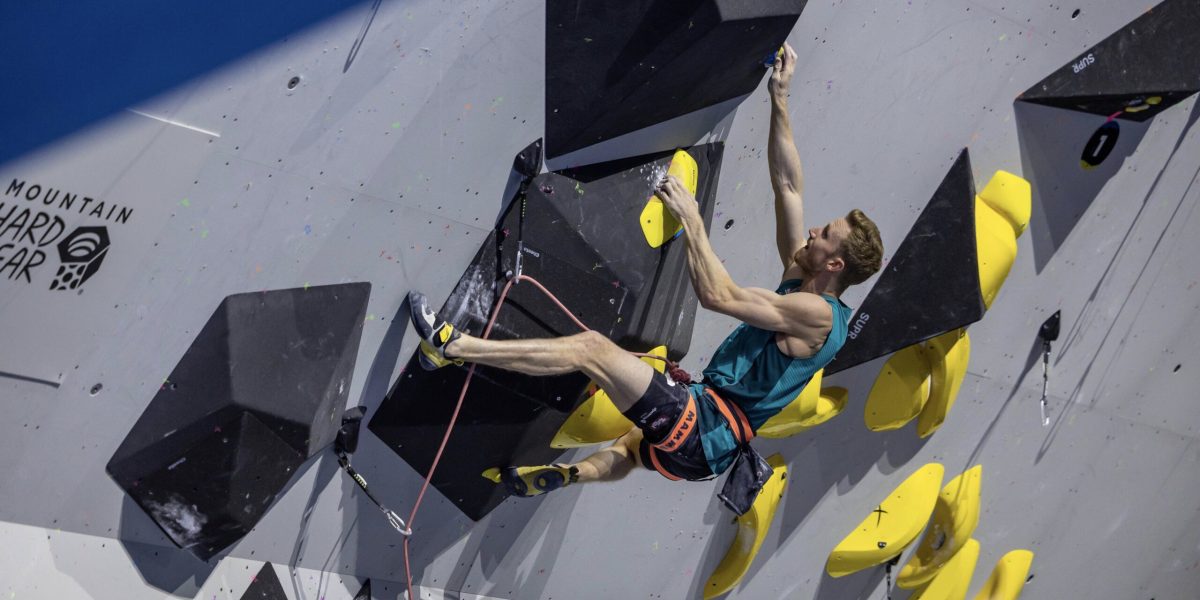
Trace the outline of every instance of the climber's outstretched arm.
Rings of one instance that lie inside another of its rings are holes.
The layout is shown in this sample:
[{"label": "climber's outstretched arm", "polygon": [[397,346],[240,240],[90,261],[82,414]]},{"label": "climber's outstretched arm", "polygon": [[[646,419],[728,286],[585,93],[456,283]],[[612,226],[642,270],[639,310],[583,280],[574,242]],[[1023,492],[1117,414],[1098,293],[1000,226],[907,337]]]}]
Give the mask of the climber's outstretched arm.
[{"label": "climber's outstretched arm", "polygon": [[777,58],[768,86],[772,104],[768,144],[768,164],[775,200],[777,245],[780,257],[785,269],[791,266],[795,253],[804,243],[806,236],[803,214],[802,192],[803,186],[803,173],[798,151],[794,141],[787,104],[791,78],[795,70],[796,53],[786,42],[782,52]]}]

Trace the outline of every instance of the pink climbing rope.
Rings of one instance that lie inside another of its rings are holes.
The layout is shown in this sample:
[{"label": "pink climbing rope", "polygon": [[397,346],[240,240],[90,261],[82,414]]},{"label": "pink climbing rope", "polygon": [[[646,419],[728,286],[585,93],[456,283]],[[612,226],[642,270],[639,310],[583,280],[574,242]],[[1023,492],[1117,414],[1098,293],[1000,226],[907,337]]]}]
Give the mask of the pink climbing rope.
[{"label": "pink climbing rope", "polygon": [[[457,420],[476,368],[476,363],[471,363],[454,410],[449,420],[445,433],[428,471],[406,523],[409,529],[415,532],[415,517],[441,458]],[[500,311],[512,286],[517,282],[526,281],[532,284],[542,292],[583,331],[590,330],[552,293],[539,282],[531,277],[523,275],[518,275],[508,281],[503,289],[495,306],[481,338],[488,339]],[[683,384],[691,381],[690,375],[679,367],[677,363],[666,358],[651,354],[631,352],[635,356],[654,358],[665,362],[671,378]],[[409,600],[414,599],[409,558],[409,541],[411,535],[404,537],[403,548],[407,590]]]}]

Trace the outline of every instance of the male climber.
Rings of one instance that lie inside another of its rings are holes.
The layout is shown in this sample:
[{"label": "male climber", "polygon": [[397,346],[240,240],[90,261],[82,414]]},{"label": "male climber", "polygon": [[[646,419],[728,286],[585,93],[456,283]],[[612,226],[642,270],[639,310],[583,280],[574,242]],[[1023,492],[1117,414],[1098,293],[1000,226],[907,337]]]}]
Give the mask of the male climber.
[{"label": "male climber", "polygon": [[503,468],[500,478],[514,495],[533,496],[571,483],[621,479],[638,463],[671,479],[701,480],[725,472],[753,431],[794,400],[817,371],[829,363],[844,343],[852,310],[838,299],[848,287],[866,280],[880,268],[883,250],[877,226],[857,208],[824,226],[804,230],[802,192],[803,175],[787,109],[788,90],[797,55],[788,44],[775,62],[768,86],[772,104],[767,161],[775,198],[777,246],[785,270],[776,290],[737,286],[713,251],[695,198],[678,179],[667,177],[657,194],[682,225],[691,280],[702,307],[743,321],[717,349],[700,383],[678,384],[600,334],[591,331],[555,339],[487,340],[468,335],[437,319],[424,294],[409,293],[413,323],[422,340],[420,357],[423,367],[431,370],[454,362],[469,361],[540,377],[581,371],[598,384],[635,427],[608,447],[575,464]]}]

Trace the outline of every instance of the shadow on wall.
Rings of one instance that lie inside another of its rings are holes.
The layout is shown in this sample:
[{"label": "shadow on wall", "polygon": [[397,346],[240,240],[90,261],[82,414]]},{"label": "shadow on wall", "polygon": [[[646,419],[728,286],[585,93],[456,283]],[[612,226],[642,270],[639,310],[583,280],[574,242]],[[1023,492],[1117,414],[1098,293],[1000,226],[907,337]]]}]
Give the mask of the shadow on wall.
[{"label": "shadow on wall", "polygon": [[[332,479],[339,476],[340,467],[331,453],[322,453],[316,457],[317,463],[317,473],[297,527],[298,532],[295,545],[288,564],[291,582],[296,599],[301,600],[305,598],[301,585],[297,579],[296,569],[307,548],[309,524],[312,511],[318,498],[329,485]],[[336,553],[330,551],[320,569],[323,574],[334,570]],[[335,547],[339,549],[344,541],[344,535],[353,529],[354,522],[350,522],[348,526],[342,528],[343,536]],[[293,481],[300,479],[304,473],[300,473]],[[349,492],[358,492],[357,487]],[[357,513],[353,517],[357,520]]]},{"label": "shadow on wall", "polygon": [[[688,493],[708,493],[709,503],[704,514],[703,523],[713,526],[709,535],[705,537],[705,547],[701,564],[696,568],[696,575],[690,586],[687,598],[703,598],[708,578],[714,574],[720,563],[735,541],[738,533],[738,528],[735,515],[718,499],[719,486],[724,482],[724,478],[718,478],[715,486],[703,490],[698,488]],[[742,577],[738,585],[749,580],[757,570],[756,566],[761,561],[755,560],[747,574]],[[767,549],[765,541],[757,556],[767,557],[769,552],[773,552],[775,548]],[[740,589],[736,586],[730,591],[731,596]],[[685,482],[674,482],[679,485],[685,485]]]},{"label": "shadow on wall", "polygon": [[[216,567],[224,552],[206,562],[199,559],[187,551],[177,548],[138,505],[126,494],[122,502],[119,531],[117,538],[129,556],[131,562],[147,585],[178,597],[193,598]],[[101,598],[111,587],[111,581],[106,579],[102,582],[97,582],[95,589]],[[159,540],[151,543],[136,540],[145,540],[155,535],[159,536]],[[64,573],[73,571],[59,569]]]},{"label": "shadow on wall", "polygon": [[1149,121],[1140,123],[1118,119],[1110,120],[1099,116],[1019,101],[1013,103],[1024,176],[1032,185],[1033,216],[1030,227],[1036,269],[1040,274],[1060,247],[1065,243],[1072,230],[1110,179],[1121,169],[1125,159],[1135,152],[1150,125]]},{"label": "shadow on wall", "polygon": [[[1026,360],[1018,377],[1012,385],[1012,390],[1002,404],[992,421],[982,435],[968,459],[963,462],[959,471],[964,471],[975,465],[984,447],[1001,419],[1010,407],[1014,399],[1021,394],[1025,382],[1033,372],[1041,370],[1036,367],[1043,360],[1043,344],[1042,339],[1036,331],[1033,336],[1031,344]],[[1028,406],[1022,409],[1028,411],[1031,422],[1034,415],[1034,406]],[[947,471],[955,471],[952,467]]]},{"label": "shadow on wall", "polygon": [[647,154],[652,154],[679,148],[689,148],[706,140],[724,140],[728,137],[736,110],[749,95],[738,97],[703,108],[657,124],[653,127],[642,129],[591,145],[584,148],[546,159],[546,168],[553,171],[584,165],[589,165]]},{"label": "shadow on wall", "polygon": [[[1116,329],[1110,325],[1122,316],[1131,299],[1143,288],[1142,278],[1150,271],[1150,262],[1156,259],[1158,248],[1183,208],[1196,181],[1195,173],[1190,179],[1191,183],[1179,197],[1167,224],[1157,231],[1157,235],[1134,282],[1125,289],[1125,295],[1115,312],[1100,300],[1112,300],[1102,296],[1102,289],[1131,241],[1143,246],[1149,241],[1134,234],[1150,201],[1155,195],[1167,169],[1177,156],[1180,148],[1200,118],[1200,102],[1194,102],[1170,152],[1160,168],[1116,249],[1104,271],[1098,278],[1082,309],[1062,342],[1055,364],[1071,351],[1090,352],[1084,371],[1064,398],[1058,400],[1064,404],[1057,413],[1039,450],[1035,463],[1039,463],[1048,451],[1063,424],[1067,422],[1065,418],[1081,395],[1084,386],[1094,371],[1100,379],[1093,389],[1102,389],[1110,370],[1108,364],[1098,365],[1097,361],[1106,348]],[[1085,331],[1106,331],[1099,344],[1076,345]],[[1101,327],[1095,321],[1109,322],[1107,326]],[[1200,173],[1200,165],[1196,171]]]},{"label": "shadow on wall", "polygon": [[[123,499],[117,540],[122,544],[131,562],[147,585],[178,597],[193,598],[222,560],[237,548],[237,543],[203,562],[186,550],[176,547],[148,516],[145,511],[127,495]],[[309,516],[316,499],[338,473],[339,467],[332,457],[322,452],[305,463],[279,494],[279,498],[285,497],[315,462],[318,472],[298,528],[299,532],[291,566],[295,568],[298,557],[302,556],[307,534]],[[97,591],[108,590],[111,582],[106,579],[95,586]],[[332,564],[327,560],[324,570],[332,570]],[[145,541],[156,536],[161,539],[151,542]],[[59,569],[64,573],[73,571]],[[103,593],[94,597],[104,597]]]},{"label": "shadow on wall", "polygon": [[[878,596],[877,591],[886,574],[885,567],[881,566],[870,570],[868,575],[857,573],[838,578],[834,578],[822,569],[821,578],[814,600],[867,600]],[[900,567],[895,567],[893,571],[893,582],[895,574]]]},{"label": "shadow on wall", "polygon": [[[26,4],[19,10],[7,10],[0,22],[0,55],[6,56],[6,72],[13,92],[0,96],[0,165],[138,102],[179,85],[311,25],[357,5],[356,1],[276,0],[248,3],[225,0],[206,1],[190,0],[168,4],[146,0],[133,0],[116,4],[80,3],[62,11],[54,4]],[[89,91],[85,94],[64,93],[64,84]]]},{"label": "shadow on wall", "polygon": [[[473,522],[431,486],[425,497],[414,523],[410,558],[412,585],[508,598],[541,598],[551,575],[548,569],[523,568],[519,565],[552,565],[562,549],[570,520],[581,490],[577,487],[559,491],[551,510],[539,515],[544,498],[520,499],[507,501],[479,522]],[[358,576],[382,575],[403,585],[405,574],[403,562],[403,537],[388,525],[378,510],[349,480],[342,483],[343,495],[356,505],[343,511],[343,529],[347,538],[353,535],[352,547],[335,549],[321,570],[336,570],[339,565],[350,565]],[[372,490],[407,520],[423,477],[405,466],[403,474],[390,473],[372,480]],[[383,443],[373,437],[359,449],[368,462],[403,463]],[[427,568],[452,549],[458,560],[450,572],[427,572]],[[480,572],[489,589],[471,589],[471,581],[479,581]],[[375,491],[375,480],[385,484]]]},{"label": "shadow on wall", "polygon": [[[516,499],[508,502],[486,518],[486,527],[475,526],[467,540],[464,557],[474,557],[473,561],[464,560],[459,562],[448,581],[447,589],[506,598],[541,598],[551,575],[550,569],[532,568],[537,565],[553,565],[558,558],[577,502],[582,490],[577,487],[561,491],[571,493],[564,498],[556,499],[552,510],[538,518],[537,515],[543,500]],[[488,582],[489,590],[472,590],[466,581],[475,562]],[[525,569],[516,568],[522,562],[532,567]],[[508,576],[504,578],[497,577],[502,573]],[[537,555],[531,553],[537,547]],[[523,527],[515,524],[529,524]]]}]

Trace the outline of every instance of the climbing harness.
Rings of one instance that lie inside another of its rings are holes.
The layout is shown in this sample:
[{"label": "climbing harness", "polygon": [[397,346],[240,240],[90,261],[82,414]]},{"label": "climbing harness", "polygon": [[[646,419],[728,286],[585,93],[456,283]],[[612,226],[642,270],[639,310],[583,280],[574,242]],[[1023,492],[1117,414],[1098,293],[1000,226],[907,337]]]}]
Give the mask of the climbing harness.
[{"label": "climbing harness", "polygon": [[[668,480],[677,481],[684,479],[669,471],[660,461],[659,452],[671,453],[677,451],[691,435],[697,434],[699,422],[696,400],[689,389],[687,400],[682,411],[668,435],[661,442],[649,444],[648,454],[651,466]],[[739,458],[755,435],[744,412],[736,405],[721,398],[711,389],[705,387],[705,391],[727,422],[739,447]],[[730,498],[721,498],[729,506],[740,515],[747,511],[753,500],[753,494],[749,503],[735,499],[740,496],[745,497],[747,489],[740,489],[736,493],[731,489],[723,489],[722,493]],[[735,476],[732,468],[726,482],[726,488],[744,488],[741,478]],[[762,478],[757,488],[753,488],[753,483],[749,484],[756,494],[772,471],[768,465],[766,478]],[[753,479],[759,479],[762,469],[758,469],[753,472]],[[672,373],[672,378],[681,383],[690,383],[679,379]],[[671,371],[683,371],[676,367],[672,367]],[[683,372],[684,377],[690,380],[690,376]],[[735,468],[740,461],[735,459]],[[762,464],[766,464],[765,460],[759,460]],[[753,454],[761,459],[761,455]],[[674,364],[668,360],[668,365]]]},{"label": "climbing harness", "polygon": [[698,422],[698,415],[694,398],[689,390],[688,399],[683,410],[672,429],[662,441],[651,445],[651,456],[655,458],[655,450],[660,450],[664,452],[673,452],[679,449],[687,438],[694,432]]}]

